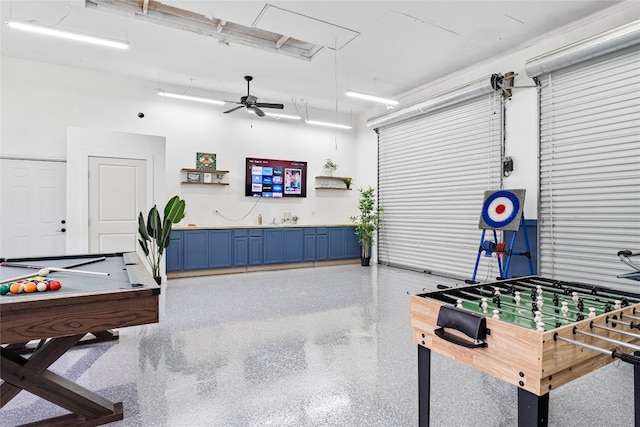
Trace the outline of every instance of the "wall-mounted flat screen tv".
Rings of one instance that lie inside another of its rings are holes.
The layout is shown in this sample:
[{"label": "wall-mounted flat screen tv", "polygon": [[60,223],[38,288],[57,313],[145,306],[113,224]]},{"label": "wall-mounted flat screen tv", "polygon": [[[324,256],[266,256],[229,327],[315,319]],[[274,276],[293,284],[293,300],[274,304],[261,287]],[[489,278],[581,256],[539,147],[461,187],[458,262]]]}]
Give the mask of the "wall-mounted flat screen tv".
[{"label": "wall-mounted flat screen tv", "polygon": [[253,158],[246,158],[245,178],[245,196],[254,197],[280,198],[295,197],[306,197],[306,188],[307,162],[297,161]]}]

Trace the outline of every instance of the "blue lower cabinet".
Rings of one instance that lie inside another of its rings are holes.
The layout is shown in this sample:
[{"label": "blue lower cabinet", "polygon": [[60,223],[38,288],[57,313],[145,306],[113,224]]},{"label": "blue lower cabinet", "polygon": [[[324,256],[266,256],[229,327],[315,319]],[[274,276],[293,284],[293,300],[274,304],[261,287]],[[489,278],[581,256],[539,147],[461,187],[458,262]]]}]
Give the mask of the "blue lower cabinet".
[{"label": "blue lower cabinet", "polygon": [[355,229],[350,227],[346,229],[345,241],[346,247],[346,258],[359,258],[361,255],[361,246],[355,233]]},{"label": "blue lower cabinet", "polygon": [[264,263],[263,250],[263,229],[251,229],[249,232],[249,256],[248,265],[260,265]]},{"label": "blue lower cabinet", "polygon": [[184,249],[184,269],[188,270],[207,269],[209,265],[208,248],[208,230],[185,230],[183,235]]},{"label": "blue lower cabinet", "polygon": [[166,250],[166,268],[167,272],[179,271],[183,270],[183,255],[184,251],[183,238],[183,231],[179,230],[173,230],[170,236],[170,243]]},{"label": "blue lower cabinet", "polygon": [[358,258],[360,254],[360,246],[354,234],[354,227],[277,227],[249,228],[233,228],[174,230],[171,235],[171,241],[167,251],[167,272],[180,271],[281,264],[288,263],[310,262]]},{"label": "blue lower cabinet", "polygon": [[249,254],[249,237],[247,229],[240,229],[236,230],[233,230],[233,266],[247,266],[249,262],[248,256]]},{"label": "blue lower cabinet", "polygon": [[317,256],[316,245],[316,228],[305,228],[304,231],[303,241],[304,246],[303,251],[304,249],[304,261],[315,261]]},{"label": "blue lower cabinet", "polygon": [[323,227],[324,228],[316,228],[316,260],[320,261],[324,261],[329,259],[329,244],[328,229]]},{"label": "blue lower cabinet", "polygon": [[346,256],[346,244],[345,240],[347,228],[329,228],[329,259],[333,260],[338,259],[344,259]]},{"label": "blue lower cabinet", "polygon": [[233,266],[233,253],[232,248],[233,236],[231,230],[208,230],[208,237],[209,259],[208,261],[209,268],[224,268]]},{"label": "blue lower cabinet", "polygon": [[284,229],[284,263],[291,263],[302,262],[304,259],[304,230],[301,228]]},{"label": "blue lower cabinet", "polygon": [[276,229],[268,229],[264,230],[264,264],[278,264],[284,262],[284,230],[280,228]]}]

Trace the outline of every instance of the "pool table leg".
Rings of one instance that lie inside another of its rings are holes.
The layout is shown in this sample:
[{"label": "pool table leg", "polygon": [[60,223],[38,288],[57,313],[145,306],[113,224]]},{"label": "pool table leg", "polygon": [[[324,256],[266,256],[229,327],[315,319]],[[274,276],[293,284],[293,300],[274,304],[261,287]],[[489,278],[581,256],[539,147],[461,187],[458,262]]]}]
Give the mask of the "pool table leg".
[{"label": "pool table leg", "polygon": [[18,394],[21,390],[25,390],[72,412],[73,413],[45,421],[49,422],[56,421],[60,425],[68,425],[74,423],[83,423],[87,425],[98,425],[123,419],[123,410],[121,402],[116,404],[48,370],[51,365],[76,344],[85,334],[75,335],[50,339],[27,359],[8,349],[0,347],[0,377],[5,381],[0,386],[0,408],[4,406]]},{"label": "pool table leg", "polygon": [[549,398],[549,393],[540,396],[518,387],[518,427],[548,427]]}]

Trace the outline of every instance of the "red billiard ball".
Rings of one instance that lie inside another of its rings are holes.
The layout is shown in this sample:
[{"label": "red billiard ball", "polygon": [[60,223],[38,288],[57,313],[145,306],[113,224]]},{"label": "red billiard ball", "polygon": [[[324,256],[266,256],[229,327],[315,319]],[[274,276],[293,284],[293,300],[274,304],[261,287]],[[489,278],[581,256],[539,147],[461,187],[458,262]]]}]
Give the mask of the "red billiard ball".
[{"label": "red billiard ball", "polygon": [[61,283],[59,282],[60,281],[54,280],[49,283],[49,289],[52,291],[56,291],[60,289],[61,287]]}]

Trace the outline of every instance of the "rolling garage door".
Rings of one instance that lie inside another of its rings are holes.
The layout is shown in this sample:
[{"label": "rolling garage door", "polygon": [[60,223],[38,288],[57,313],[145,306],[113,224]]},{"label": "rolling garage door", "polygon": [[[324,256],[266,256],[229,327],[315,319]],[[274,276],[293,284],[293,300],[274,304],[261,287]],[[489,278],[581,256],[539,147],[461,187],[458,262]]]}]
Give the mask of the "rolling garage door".
[{"label": "rolling garage door", "polygon": [[[416,117],[378,127],[379,141],[379,179],[378,190],[379,204],[384,207],[383,224],[378,236],[378,261],[384,264],[461,278],[471,278],[477,253],[480,234],[478,224],[485,190],[501,188],[501,178],[503,102],[501,94],[490,89],[485,93],[440,108],[437,102],[432,104],[433,111]],[[496,260],[481,263],[477,278],[484,279],[484,275],[498,276]]]},{"label": "rolling garage door", "polygon": [[[537,76],[541,85],[540,102],[541,113],[540,172],[539,251],[540,275],[620,288],[638,285],[615,275],[631,271],[617,258],[617,251],[624,249],[640,252],[640,52],[633,40],[637,40],[640,32],[636,22],[635,29],[627,27],[565,49],[563,55],[579,52],[583,60],[579,61],[575,53],[570,66],[552,69]],[[528,61],[532,69],[536,62],[544,62],[544,57]],[[616,45],[620,50],[601,56],[603,52],[615,50]],[[561,64],[562,55],[556,55],[556,64]],[[527,73],[534,78],[536,73],[528,69]],[[593,51],[601,55],[594,59]]]}]

